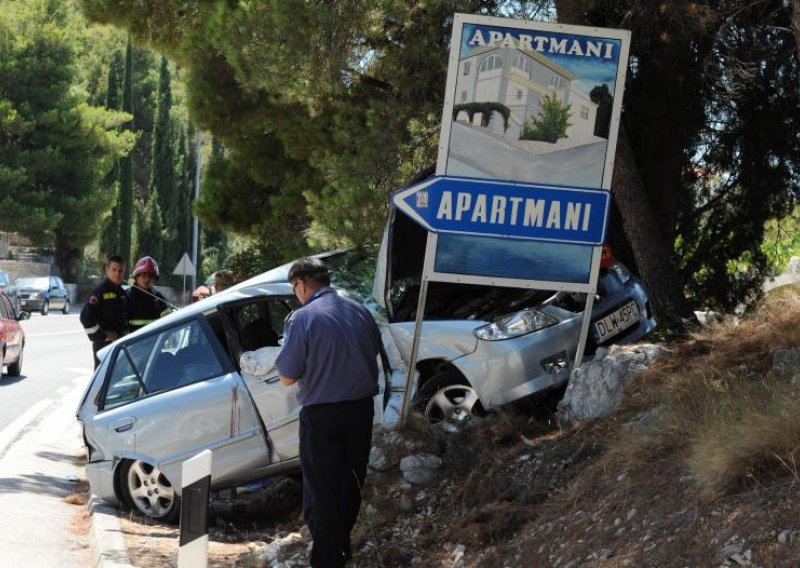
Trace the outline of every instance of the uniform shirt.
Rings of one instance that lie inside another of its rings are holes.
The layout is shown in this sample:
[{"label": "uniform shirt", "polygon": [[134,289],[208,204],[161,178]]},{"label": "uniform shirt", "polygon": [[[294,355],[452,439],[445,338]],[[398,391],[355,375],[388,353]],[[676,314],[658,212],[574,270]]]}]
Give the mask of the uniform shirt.
[{"label": "uniform shirt", "polygon": [[378,392],[378,371],[377,358],[381,344],[380,333],[374,319],[368,310],[356,302],[338,295],[332,288],[324,287],[313,291],[305,304],[293,312],[285,323],[282,348],[276,362],[276,367],[280,375],[298,381],[297,402],[303,406],[357,400],[373,396]]},{"label": "uniform shirt", "polygon": [[129,319],[129,331],[132,332],[158,319],[168,309],[168,305],[164,296],[153,288],[146,291],[142,290],[136,286],[132,286],[128,294],[129,298],[129,309],[128,313]]},{"label": "uniform shirt", "polygon": [[91,296],[81,311],[80,320],[90,340],[96,343],[102,343],[106,341],[105,331],[116,332],[120,338],[127,333],[128,325],[128,295],[121,287],[112,283],[107,279],[93,290]]}]

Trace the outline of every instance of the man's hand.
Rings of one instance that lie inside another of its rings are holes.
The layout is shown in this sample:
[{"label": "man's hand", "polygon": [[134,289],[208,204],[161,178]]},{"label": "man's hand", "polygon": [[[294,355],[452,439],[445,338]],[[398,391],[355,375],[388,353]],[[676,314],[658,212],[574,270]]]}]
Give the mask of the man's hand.
[{"label": "man's hand", "polygon": [[282,384],[286,386],[290,386],[296,382],[296,379],[285,377],[281,375],[279,375],[280,380]]}]

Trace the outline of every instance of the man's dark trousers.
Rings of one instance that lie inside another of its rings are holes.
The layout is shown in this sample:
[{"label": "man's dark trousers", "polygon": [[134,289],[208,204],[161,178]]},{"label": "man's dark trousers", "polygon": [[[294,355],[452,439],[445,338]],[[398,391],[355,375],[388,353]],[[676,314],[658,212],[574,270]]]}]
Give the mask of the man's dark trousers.
[{"label": "man's dark trousers", "polygon": [[372,424],[374,411],[372,397],[361,400],[308,406],[303,408],[300,415],[300,455],[303,474],[304,496],[304,514],[313,539],[311,562],[312,567],[341,567],[351,558],[350,534],[358,515],[361,502],[361,492],[364,482],[371,445]]}]

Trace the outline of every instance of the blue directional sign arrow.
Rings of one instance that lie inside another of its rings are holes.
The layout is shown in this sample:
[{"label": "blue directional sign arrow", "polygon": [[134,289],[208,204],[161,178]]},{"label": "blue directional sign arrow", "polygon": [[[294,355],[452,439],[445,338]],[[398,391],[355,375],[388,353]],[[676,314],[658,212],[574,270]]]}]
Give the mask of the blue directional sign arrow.
[{"label": "blue directional sign arrow", "polygon": [[470,234],[588,245],[599,245],[604,242],[610,200],[608,191],[448,176],[435,176],[420,183],[403,189],[392,196],[393,204],[427,230],[434,232]]}]

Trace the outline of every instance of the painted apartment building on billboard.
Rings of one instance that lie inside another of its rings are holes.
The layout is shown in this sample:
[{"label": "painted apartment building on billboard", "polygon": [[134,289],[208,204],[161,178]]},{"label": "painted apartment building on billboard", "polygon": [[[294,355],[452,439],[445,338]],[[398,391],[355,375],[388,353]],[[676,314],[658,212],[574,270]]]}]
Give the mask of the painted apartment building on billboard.
[{"label": "painted apartment building on billboard", "polygon": [[[505,46],[486,46],[477,48],[459,62],[455,104],[478,102],[495,102],[505,105],[510,111],[507,131],[501,116],[495,116],[490,120],[478,113],[473,116],[472,124],[484,126],[501,135],[514,140],[519,139],[527,120],[539,118],[542,100],[546,95],[555,96],[562,104],[570,107],[571,114],[566,137],[586,140],[594,136],[597,113],[597,105],[574,88],[574,82],[577,78],[573,73],[538,52],[515,45],[511,46],[506,42]],[[455,119],[464,121],[470,120],[463,110]]]}]

